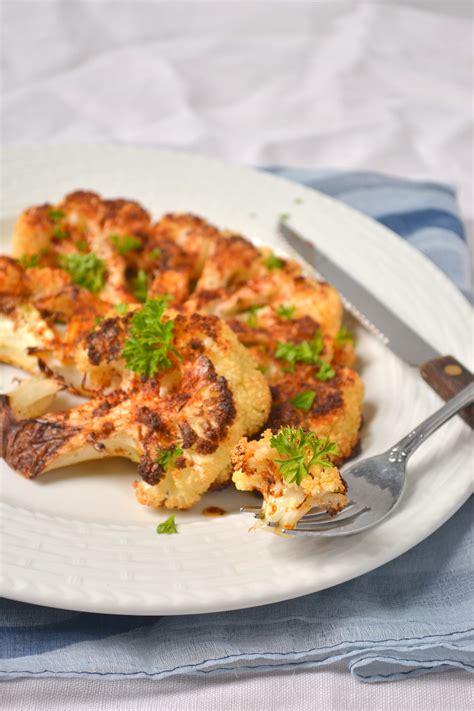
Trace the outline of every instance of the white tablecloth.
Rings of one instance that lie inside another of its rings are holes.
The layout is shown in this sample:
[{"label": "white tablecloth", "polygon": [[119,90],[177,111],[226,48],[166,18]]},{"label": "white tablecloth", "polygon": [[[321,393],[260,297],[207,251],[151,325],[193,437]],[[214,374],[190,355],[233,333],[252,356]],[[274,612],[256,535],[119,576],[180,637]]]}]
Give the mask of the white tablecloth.
[{"label": "white tablecloth", "polygon": [[[425,2],[423,11],[388,2],[201,2],[57,2],[2,1],[4,54],[2,128],[5,143],[115,141],[174,146],[246,163],[377,170],[403,176],[452,182],[458,189],[466,223],[472,222],[472,21],[442,14],[446,2]],[[471,705],[472,681],[458,672],[378,685],[364,685],[353,681],[345,669],[200,679],[137,680],[118,682],[54,679],[13,681],[2,684],[3,709],[47,711],[54,708],[141,711],[243,710],[364,709],[437,709],[463,711]]]}]

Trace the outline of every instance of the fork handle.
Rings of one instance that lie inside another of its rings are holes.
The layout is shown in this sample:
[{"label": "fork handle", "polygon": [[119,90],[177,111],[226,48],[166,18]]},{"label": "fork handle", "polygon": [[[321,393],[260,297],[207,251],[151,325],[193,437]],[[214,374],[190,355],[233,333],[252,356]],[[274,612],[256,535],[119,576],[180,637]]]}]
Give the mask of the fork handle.
[{"label": "fork handle", "polygon": [[[452,356],[449,355],[435,358],[422,364],[420,368],[421,375],[425,380],[445,401],[449,401],[458,393],[468,387],[468,385],[474,381],[474,376],[460,363]],[[474,428],[474,403],[459,412],[459,414],[472,429]]]},{"label": "fork handle", "polygon": [[474,401],[474,383],[470,383],[468,386],[458,393],[441,408],[434,413],[390,449],[389,453],[389,461],[406,461],[426,439],[462,409]]}]

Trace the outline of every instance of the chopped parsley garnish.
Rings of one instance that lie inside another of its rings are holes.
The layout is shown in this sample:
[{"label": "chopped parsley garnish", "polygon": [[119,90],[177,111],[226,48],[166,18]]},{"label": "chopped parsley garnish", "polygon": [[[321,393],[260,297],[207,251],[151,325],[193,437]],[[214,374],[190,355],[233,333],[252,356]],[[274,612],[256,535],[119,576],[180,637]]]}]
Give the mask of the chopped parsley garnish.
[{"label": "chopped parsley garnish", "polygon": [[67,232],[57,225],[53,226],[52,235],[55,239],[62,240],[68,239],[69,235]]},{"label": "chopped parsley garnish", "polygon": [[329,363],[321,360],[320,368],[316,374],[315,372],[315,378],[321,381],[326,381],[333,378],[336,374],[336,372]]},{"label": "chopped parsley garnish", "polygon": [[127,314],[129,308],[129,304],[127,303],[118,303],[120,304],[116,304],[114,308],[119,315],[123,315]]},{"label": "chopped parsley garnish", "polygon": [[74,283],[94,293],[98,292],[103,288],[105,281],[105,265],[103,261],[97,257],[93,252],[86,254],[69,254],[60,256],[59,260],[60,264],[70,275]]},{"label": "chopped parsley garnish", "polygon": [[20,261],[21,265],[26,269],[37,267],[39,264],[39,259],[40,255],[36,254],[26,255],[26,254],[21,256]]},{"label": "chopped parsley garnish", "polygon": [[157,455],[155,459],[156,463],[160,464],[165,474],[169,469],[174,467],[176,461],[183,453],[183,449],[178,445],[173,445],[170,447],[165,449],[161,449],[161,448],[157,450]]},{"label": "chopped parsley garnish", "polygon": [[163,296],[159,298],[147,301],[139,311],[135,312],[131,320],[129,335],[123,347],[122,354],[129,369],[146,378],[150,378],[159,370],[164,370],[173,365],[169,355],[176,352],[173,345],[173,334],[174,322],[170,319],[164,322],[162,318],[170,297]]},{"label": "chopped parsley garnish", "polygon": [[335,341],[338,345],[342,345],[354,341],[354,335],[350,330],[343,326],[340,329],[336,335]]},{"label": "chopped parsley garnish", "polygon": [[142,245],[142,241],[137,237],[133,235],[127,235],[111,234],[109,238],[116,248],[119,255],[122,256],[131,251],[138,250]]},{"label": "chopped parsley garnish", "polygon": [[255,305],[247,308],[248,315],[246,321],[247,325],[252,328],[256,328],[258,324],[257,315],[258,311],[264,306],[259,305]]},{"label": "chopped parsley garnish", "polygon": [[265,259],[265,265],[268,270],[271,271],[275,269],[281,269],[285,266],[285,262],[272,253]]},{"label": "chopped parsley garnish", "polygon": [[178,533],[177,528],[175,522],[174,515],[171,516],[163,522],[157,526],[156,530],[157,534],[171,534]]},{"label": "chopped parsley garnish", "polygon": [[104,316],[100,315],[97,315],[94,320],[94,327],[96,327],[104,320]]},{"label": "chopped parsley garnish", "polygon": [[257,368],[258,371],[265,375],[268,371],[268,366],[264,365],[258,365]]},{"label": "chopped parsley garnish", "polygon": [[299,485],[310,472],[311,467],[315,464],[323,467],[332,465],[328,455],[337,455],[337,445],[328,438],[321,439],[313,432],[305,432],[301,427],[295,428],[288,426],[282,428],[277,435],[271,437],[269,445],[285,458],[275,460],[279,466],[280,473],[286,481]]},{"label": "chopped parsley garnish", "polygon": [[295,306],[293,305],[280,305],[276,310],[277,315],[281,318],[285,319],[290,320],[293,318],[295,310]]},{"label": "chopped parsley garnish", "polygon": [[159,248],[153,248],[149,253],[149,257],[152,259],[156,259],[160,257],[161,253],[161,249]]},{"label": "chopped parsley garnish", "polygon": [[84,239],[80,239],[75,242],[75,244],[76,248],[81,252],[86,252],[88,248],[88,242]]},{"label": "chopped parsley garnish", "polygon": [[299,394],[290,401],[293,406],[305,412],[309,412],[311,409],[315,399],[316,395],[315,391],[308,390]]},{"label": "chopped parsley garnish", "polygon": [[319,356],[323,347],[323,339],[319,328],[311,341],[301,341],[300,343],[282,342],[278,342],[275,354],[276,359],[286,360],[289,364],[289,370],[293,371],[296,363],[300,362],[313,365],[318,364],[321,360]]},{"label": "chopped parsley garnish", "polygon": [[289,213],[285,212],[281,212],[279,216],[279,222],[287,222],[290,217]]},{"label": "chopped parsley garnish", "polygon": [[65,216],[65,214],[62,210],[50,209],[48,213],[49,218],[55,223],[57,223],[61,221]]},{"label": "chopped parsley garnish", "polygon": [[144,270],[140,269],[137,273],[133,283],[133,294],[141,303],[145,303],[147,299],[148,289],[148,285],[147,276]]}]

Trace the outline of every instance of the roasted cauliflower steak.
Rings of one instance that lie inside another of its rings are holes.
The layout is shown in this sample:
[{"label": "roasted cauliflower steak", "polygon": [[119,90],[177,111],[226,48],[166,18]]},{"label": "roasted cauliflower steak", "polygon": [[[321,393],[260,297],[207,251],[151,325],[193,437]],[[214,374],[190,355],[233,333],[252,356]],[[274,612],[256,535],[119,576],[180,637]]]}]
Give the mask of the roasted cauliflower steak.
[{"label": "roasted cauliflower steak", "polygon": [[144,380],[136,376],[134,385],[127,390],[119,390],[72,409],[17,421],[5,395],[3,409],[3,456],[8,464],[28,478],[33,478],[46,471],[88,460],[121,455],[138,463],[138,472],[143,479],[134,483],[137,499],[148,506],[186,509],[195,504],[216,480],[221,483],[231,477],[231,451],[243,435],[252,435],[265,423],[270,408],[270,393],[264,377],[257,369],[250,354],[240,343],[229,327],[217,317],[194,314],[190,317],[179,315],[174,319],[174,343],[175,355],[170,368]]}]

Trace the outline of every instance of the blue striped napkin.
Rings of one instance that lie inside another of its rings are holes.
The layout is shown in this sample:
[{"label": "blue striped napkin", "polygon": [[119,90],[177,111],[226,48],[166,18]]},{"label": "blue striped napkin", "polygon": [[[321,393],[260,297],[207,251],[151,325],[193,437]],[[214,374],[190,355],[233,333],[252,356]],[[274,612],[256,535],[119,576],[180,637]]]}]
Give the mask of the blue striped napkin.
[{"label": "blue striped napkin", "polygon": [[[430,538],[396,560],[368,574],[334,588],[291,601],[236,612],[178,617],[131,617],[68,612],[3,600],[0,604],[0,677],[36,677],[159,678],[182,673],[200,675],[252,669],[256,671],[325,666],[344,660],[356,679],[372,682],[406,678],[435,670],[474,669],[474,646],[472,566],[474,498]],[[406,181],[369,173],[319,173],[282,169],[274,171],[341,199],[390,227],[433,260],[465,293],[469,294],[468,252],[453,190],[444,185]]]}]

